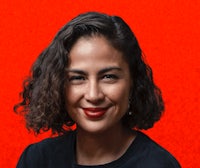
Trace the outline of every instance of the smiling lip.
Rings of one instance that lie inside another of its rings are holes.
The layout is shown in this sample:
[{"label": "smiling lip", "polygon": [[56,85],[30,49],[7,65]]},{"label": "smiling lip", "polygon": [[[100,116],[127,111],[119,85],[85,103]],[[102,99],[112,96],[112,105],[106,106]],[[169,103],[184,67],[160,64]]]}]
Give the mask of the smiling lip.
[{"label": "smiling lip", "polygon": [[83,108],[83,110],[87,117],[92,118],[99,118],[103,116],[106,112],[108,108]]}]

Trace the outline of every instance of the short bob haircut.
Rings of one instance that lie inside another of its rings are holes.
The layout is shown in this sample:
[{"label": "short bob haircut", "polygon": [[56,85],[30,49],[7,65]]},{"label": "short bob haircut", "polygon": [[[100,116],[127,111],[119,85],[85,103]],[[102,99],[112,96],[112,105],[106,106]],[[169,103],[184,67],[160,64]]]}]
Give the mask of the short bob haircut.
[{"label": "short bob haircut", "polygon": [[34,133],[38,134],[45,131],[51,130],[53,134],[63,134],[70,130],[75,123],[73,122],[65,108],[65,92],[66,72],[65,70],[68,63],[68,57],[70,50],[79,38],[85,36],[102,36],[106,38],[114,48],[120,51],[123,55],[129,66],[130,71],[133,83],[130,99],[130,110],[134,114],[130,115],[126,114],[122,119],[123,124],[132,129],[147,129],[153,127],[154,123],[159,120],[164,110],[164,105],[160,90],[154,83],[150,66],[145,63],[141,49],[135,36],[128,25],[119,16],[110,16],[105,14],[94,12],[89,12],[79,15],[66,24],[57,34],[50,45],[41,53],[31,68],[31,75],[24,81],[23,90],[21,93],[22,101],[14,106],[14,112],[24,115],[26,122],[26,126],[29,131],[34,131]]}]

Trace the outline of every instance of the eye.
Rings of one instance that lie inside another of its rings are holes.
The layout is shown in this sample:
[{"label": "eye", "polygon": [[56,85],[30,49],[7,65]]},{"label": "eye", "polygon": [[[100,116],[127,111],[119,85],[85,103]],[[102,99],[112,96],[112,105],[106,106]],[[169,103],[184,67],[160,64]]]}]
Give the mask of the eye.
[{"label": "eye", "polygon": [[69,76],[68,79],[69,82],[73,84],[77,84],[82,83],[85,79],[85,77],[80,75],[72,75],[74,76]]},{"label": "eye", "polygon": [[118,76],[114,74],[107,74],[102,77],[102,78],[104,81],[113,82],[117,80],[118,78]]}]

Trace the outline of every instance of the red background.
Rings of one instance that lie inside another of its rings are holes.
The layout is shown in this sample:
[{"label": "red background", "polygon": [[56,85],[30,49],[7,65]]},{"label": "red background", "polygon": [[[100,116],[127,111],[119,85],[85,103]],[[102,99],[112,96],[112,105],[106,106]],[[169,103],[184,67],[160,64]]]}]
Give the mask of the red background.
[{"label": "red background", "polygon": [[113,0],[62,0],[58,1],[50,0],[13,0],[7,1],[1,0],[0,11],[0,97],[0,131],[1,135],[0,142],[0,167],[5,167],[9,168],[14,167],[23,149],[29,144],[40,140],[48,136],[48,133],[35,137],[26,131],[22,118],[13,113],[12,106],[19,100],[18,93],[21,91],[22,81],[29,71],[31,65],[38,55],[50,42],[58,30],[69,20],[81,12],[90,11],[99,11],[111,14],[120,15],[131,27],[135,33],[146,56],[147,61],[153,67],[155,80],[162,90],[166,105],[166,111],[161,121],[156,124],[155,127],[147,132],[150,136],[173,154],[180,162],[183,167],[193,168],[199,165],[200,152],[199,137],[200,133],[199,124],[200,101],[199,97],[200,87],[200,68],[199,63],[200,57],[200,0],[194,0],[125,0],[121,1]]}]

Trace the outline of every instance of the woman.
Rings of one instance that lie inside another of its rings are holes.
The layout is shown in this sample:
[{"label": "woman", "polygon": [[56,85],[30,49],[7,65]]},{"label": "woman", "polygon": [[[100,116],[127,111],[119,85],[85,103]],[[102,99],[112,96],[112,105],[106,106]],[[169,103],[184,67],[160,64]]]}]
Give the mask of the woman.
[{"label": "woman", "polygon": [[[58,137],[47,139],[27,147],[20,158],[17,168],[38,168],[42,167],[49,168],[79,168],[94,167],[99,168],[103,167],[150,168],[178,168],[180,166],[174,157],[148,137],[138,130],[151,128],[160,118],[164,109],[164,105],[159,88],[155,85],[153,81],[151,68],[143,61],[141,50],[135,36],[128,26],[120,17],[107,15],[94,12],[89,12],[78,16],[72,20],[61,29],[47,49],[42,52],[36,61],[32,68],[32,75],[24,82],[24,89],[22,93],[23,101],[15,106],[15,111],[23,114],[26,120],[26,125],[28,129],[33,131],[38,134],[44,131],[52,130],[53,134],[58,134]],[[76,129],[73,131],[74,125],[76,125]]]}]

